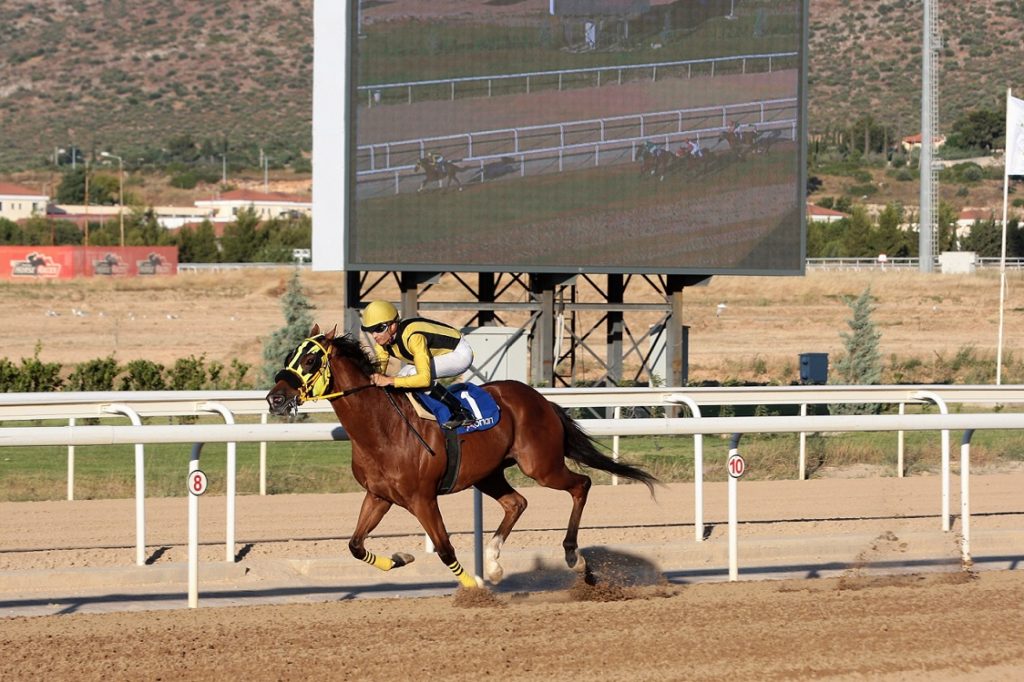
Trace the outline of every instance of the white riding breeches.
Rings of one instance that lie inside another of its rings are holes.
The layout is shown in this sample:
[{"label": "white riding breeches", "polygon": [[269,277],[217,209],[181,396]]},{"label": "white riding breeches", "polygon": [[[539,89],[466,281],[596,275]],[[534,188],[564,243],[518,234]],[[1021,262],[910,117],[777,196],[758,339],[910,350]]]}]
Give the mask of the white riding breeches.
[{"label": "white riding breeches", "polygon": [[[432,357],[432,367],[433,379],[447,378],[459,376],[469,368],[474,358],[474,354],[471,346],[464,336],[454,350],[448,353]],[[401,377],[416,374],[416,367],[411,364],[406,364],[398,371],[397,376]]]}]

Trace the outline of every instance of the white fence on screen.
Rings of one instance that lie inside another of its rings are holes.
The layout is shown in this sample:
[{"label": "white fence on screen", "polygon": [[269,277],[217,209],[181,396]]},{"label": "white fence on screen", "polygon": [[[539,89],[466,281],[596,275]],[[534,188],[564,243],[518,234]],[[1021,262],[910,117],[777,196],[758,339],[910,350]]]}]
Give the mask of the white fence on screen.
[{"label": "white fence on screen", "polygon": [[772,73],[780,68],[798,68],[799,52],[780,52],[626,65],[607,66],[440,79],[363,85],[357,87],[360,101],[372,108],[381,104],[403,102],[409,104],[415,101],[472,97],[490,97],[496,94],[529,93],[541,90],[592,87],[622,83],[631,79],[656,81],[667,78],[713,77],[717,75],[759,73]]}]

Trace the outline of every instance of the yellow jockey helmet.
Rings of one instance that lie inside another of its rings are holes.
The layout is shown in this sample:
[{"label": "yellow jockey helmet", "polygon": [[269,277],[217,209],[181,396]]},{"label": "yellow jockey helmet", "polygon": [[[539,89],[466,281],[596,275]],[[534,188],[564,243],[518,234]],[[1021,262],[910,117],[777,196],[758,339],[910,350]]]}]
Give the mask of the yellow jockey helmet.
[{"label": "yellow jockey helmet", "polygon": [[362,326],[363,330],[367,331],[383,323],[389,323],[397,320],[399,316],[398,311],[393,304],[387,301],[377,300],[367,305],[362,314]]}]

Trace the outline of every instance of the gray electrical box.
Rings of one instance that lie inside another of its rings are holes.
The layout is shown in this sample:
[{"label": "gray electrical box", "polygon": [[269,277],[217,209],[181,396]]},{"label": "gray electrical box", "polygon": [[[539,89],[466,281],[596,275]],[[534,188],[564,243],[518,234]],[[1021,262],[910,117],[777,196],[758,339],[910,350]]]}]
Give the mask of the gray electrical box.
[{"label": "gray electrical box", "polygon": [[802,353],[800,356],[800,382],[804,384],[826,384],[828,380],[828,353]]},{"label": "gray electrical box", "polygon": [[462,332],[474,350],[474,361],[468,370],[460,377],[460,381],[470,381],[474,383],[508,379],[528,382],[528,336],[522,328],[484,326],[485,327],[462,328]]}]

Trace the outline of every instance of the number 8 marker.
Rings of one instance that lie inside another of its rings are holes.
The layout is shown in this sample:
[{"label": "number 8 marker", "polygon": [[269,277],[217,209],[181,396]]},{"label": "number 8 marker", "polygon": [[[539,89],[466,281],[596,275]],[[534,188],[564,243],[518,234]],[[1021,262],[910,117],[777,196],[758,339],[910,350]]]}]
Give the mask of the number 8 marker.
[{"label": "number 8 marker", "polygon": [[208,485],[208,479],[206,474],[200,470],[196,470],[189,473],[187,485],[189,493],[197,496],[202,495],[206,492]]}]

